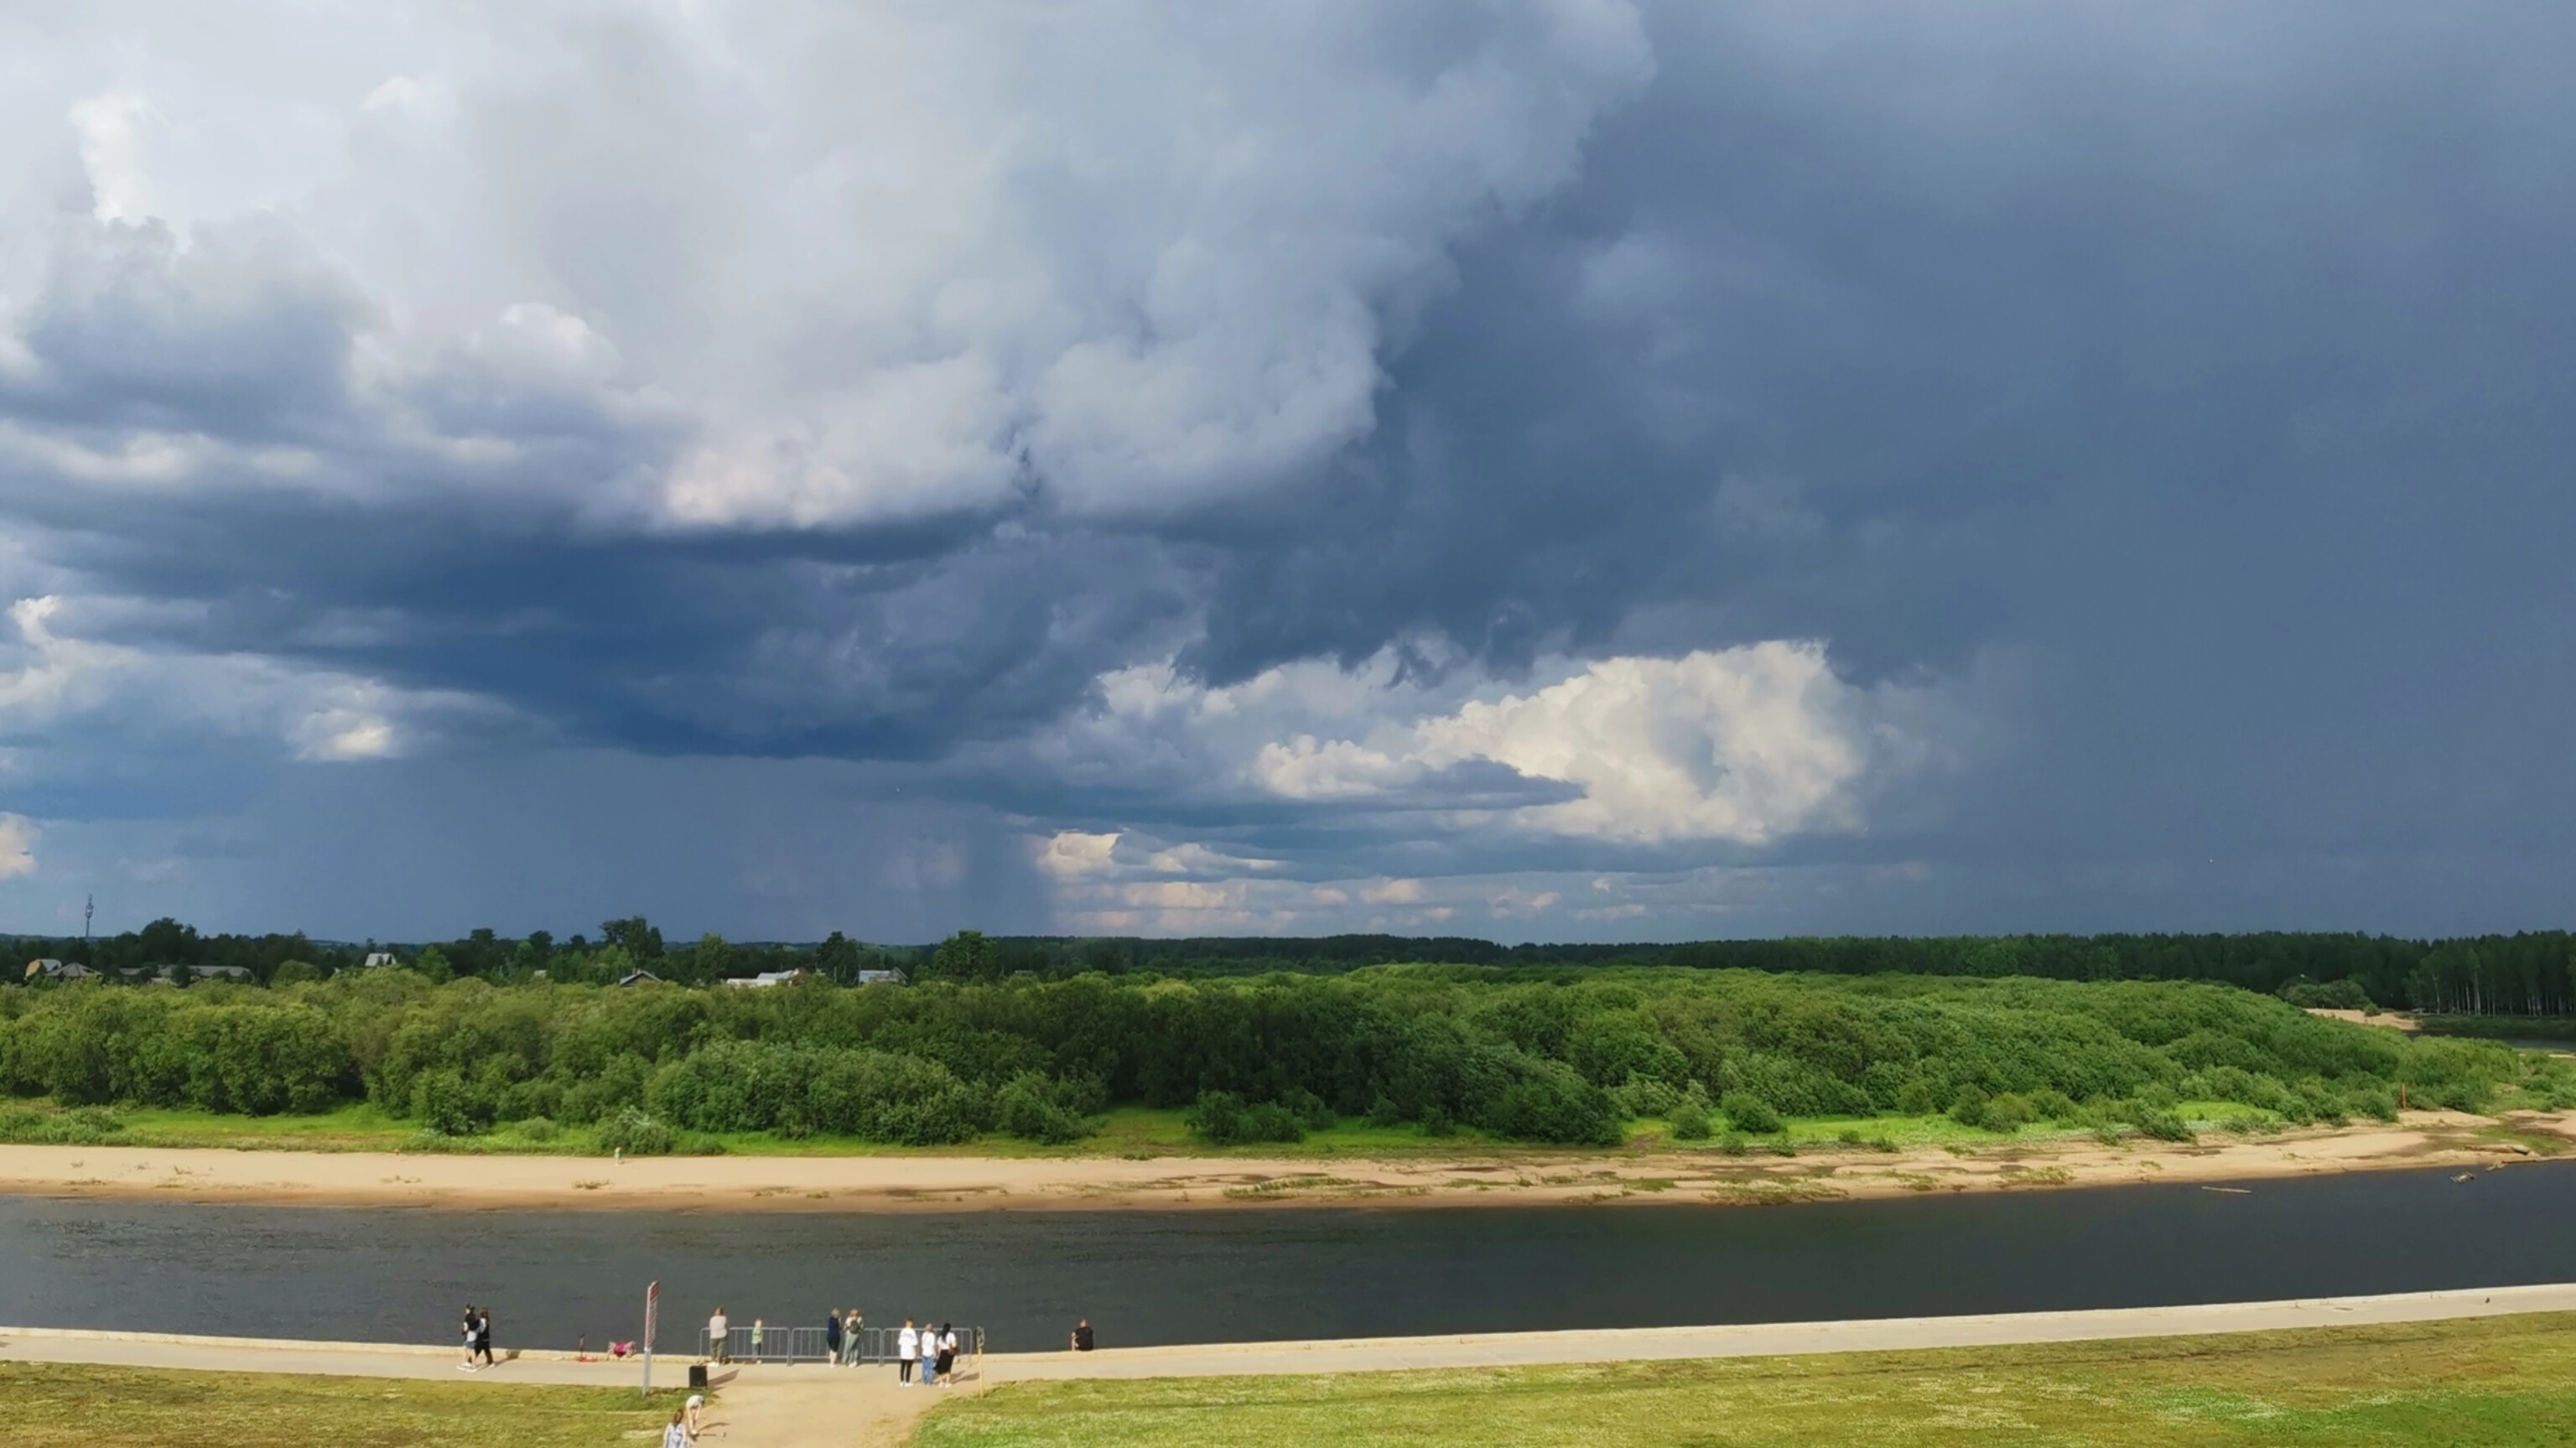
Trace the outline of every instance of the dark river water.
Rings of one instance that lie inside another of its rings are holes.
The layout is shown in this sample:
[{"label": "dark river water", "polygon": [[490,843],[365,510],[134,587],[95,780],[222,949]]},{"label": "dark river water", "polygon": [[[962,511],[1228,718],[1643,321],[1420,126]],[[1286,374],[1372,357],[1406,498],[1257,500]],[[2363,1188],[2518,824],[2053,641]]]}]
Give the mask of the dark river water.
[{"label": "dark river water", "polygon": [[961,1214],[755,1214],[201,1206],[0,1196],[0,1324],[443,1343],[463,1302],[491,1304],[501,1345],[551,1347],[635,1336],[647,1280],[665,1283],[664,1351],[684,1351],[707,1312],[721,1301],[736,1322],[817,1323],[831,1306],[859,1306],[873,1325],[913,1316],[985,1325],[997,1350],[1058,1347],[1074,1317],[1087,1314],[1112,1345],[1634,1325],[1674,1325],[2169,1304],[2576,1280],[2576,1163],[2520,1165],[2456,1184],[2448,1172],[2384,1172],[2255,1184],[2242,1194],[2157,1186],[1749,1208],[1694,1206]]}]

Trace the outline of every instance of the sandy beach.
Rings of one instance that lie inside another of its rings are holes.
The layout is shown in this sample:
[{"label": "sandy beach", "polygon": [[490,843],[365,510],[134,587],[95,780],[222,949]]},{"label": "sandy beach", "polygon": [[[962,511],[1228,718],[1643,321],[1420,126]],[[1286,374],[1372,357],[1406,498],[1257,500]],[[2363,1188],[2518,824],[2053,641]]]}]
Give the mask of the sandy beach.
[{"label": "sandy beach", "polygon": [[551,1205],[591,1208],[833,1210],[1001,1210],[1255,1208],[1262,1206],[1685,1203],[1756,1205],[1956,1192],[2049,1190],[2144,1182],[2235,1184],[2330,1172],[2440,1166],[2473,1173],[2538,1159],[2563,1141],[2576,1148],[2576,1113],[2515,1115],[2508,1123],[2526,1142],[2498,1137],[2487,1119],[2445,1112],[2407,1112],[2401,1121],[2243,1139],[2212,1133],[2193,1146],[2141,1141],[2108,1146],[2090,1138],[1882,1152],[1856,1148],[1732,1156],[1714,1149],[1579,1153],[1489,1149],[1398,1157],[986,1157],[927,1155],[609,1159],[586,1157],[0,1145],[0,1193],[219,1201],[462,1208]]}]

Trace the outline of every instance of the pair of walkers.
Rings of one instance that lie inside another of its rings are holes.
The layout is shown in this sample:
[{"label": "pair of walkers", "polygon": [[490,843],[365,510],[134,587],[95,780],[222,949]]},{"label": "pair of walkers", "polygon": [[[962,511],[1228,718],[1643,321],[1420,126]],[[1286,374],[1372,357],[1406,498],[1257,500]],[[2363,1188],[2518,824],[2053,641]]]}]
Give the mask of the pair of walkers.
[{"label": "pair of walkers", "polygon": [[482,1366],[495,1365],[492,1343],[492,1324],[489,1310],[469,1304],[464,1308],[462,1328],[464,1357],[459,1366],[463,1371],[477,1371]]},{"label": "pair of walkers", "polygon": [[858,1310],[853,1308],[844,1313],[835,1309],[828,1317],[825,1329],[825,1340],[828,1361],[835,1365],[856,1367],[861,1359],[863,1340],[863,1320]]},{"label": "pair of walkers", "polygon": [[920,1385],[931,1386],[952,1383],[959,1340],[952,1324],[918,1327],[908,1317],[897,1335],[898,1385],[910,1386],[913,1382],[917,1365]]}]

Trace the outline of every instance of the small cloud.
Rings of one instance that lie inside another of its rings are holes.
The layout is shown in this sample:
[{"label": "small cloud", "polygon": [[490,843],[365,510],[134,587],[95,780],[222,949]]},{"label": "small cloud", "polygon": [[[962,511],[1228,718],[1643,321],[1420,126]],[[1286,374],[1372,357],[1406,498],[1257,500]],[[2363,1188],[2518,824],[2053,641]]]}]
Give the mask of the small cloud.
[{"label": "small cloud", "polygon": [[91,186],[94,217],[103,222],[141,222],[155,213],[150,184],[142,165],[141,151],[144,129],[160,115],[147,98],[135,92],[109,92],[79,102],[70,108],[66,118],[79,137],[79,151]]},{"label": "small cloud", "polygon": [[1088,833],[1076,830],[1064,830],[1035,843],[1034,862],[1040,870],[1058,881],[1070,881],[1089,876],[1111,874],[1116,870],[1115,849],[1121,837],[1120,832]]},{"label": "small cloud", "polygon": [[41,832],[35,823],[23,816],[12,813],[0,813],[0,880],[31,874],[36,870],[38,862],[33,852],[34,845]]}]

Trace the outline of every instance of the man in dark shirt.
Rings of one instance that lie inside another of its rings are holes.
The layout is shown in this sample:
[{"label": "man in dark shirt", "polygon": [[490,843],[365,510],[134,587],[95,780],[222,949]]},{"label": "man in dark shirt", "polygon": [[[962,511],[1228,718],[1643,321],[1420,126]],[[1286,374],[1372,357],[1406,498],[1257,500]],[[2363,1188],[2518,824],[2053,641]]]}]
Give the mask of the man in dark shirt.
[{"label": "man in dark shirt", "polygon": [[1095,1350],[1094,1330],[1086,1317],[1080,1320],[1071,1335],[1071,1350],[1085,1352]]},{"label": "man in dark shirt", "polygon": [[839,1312],[836,1308],[828,1315],[825,1327],[825,1343],[827,1350],[827,1363],[837,1364],[841,1359],[844,1336],[844,1324]]}]

